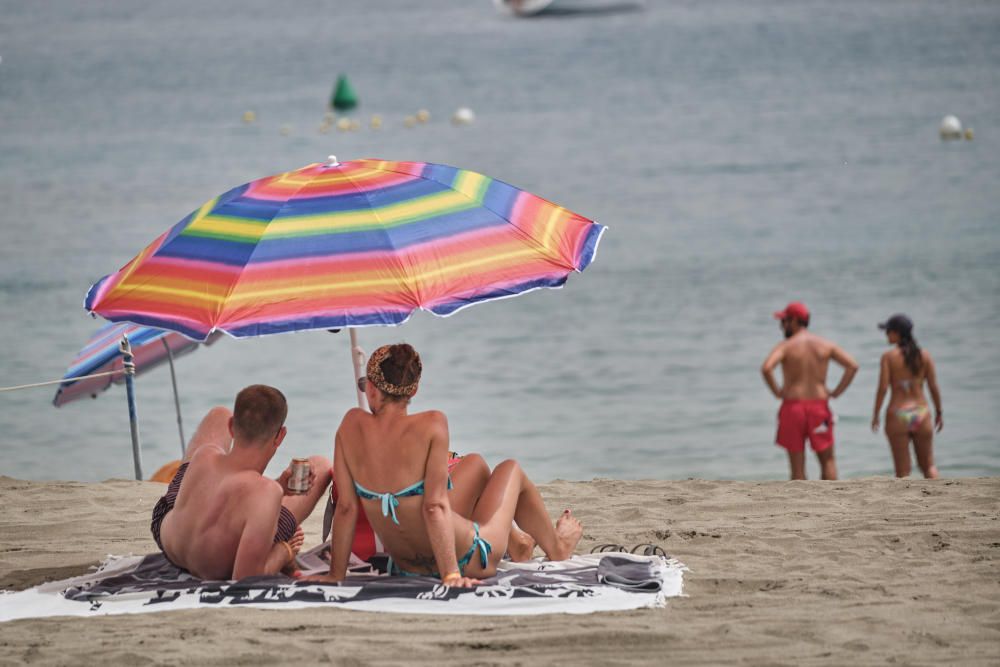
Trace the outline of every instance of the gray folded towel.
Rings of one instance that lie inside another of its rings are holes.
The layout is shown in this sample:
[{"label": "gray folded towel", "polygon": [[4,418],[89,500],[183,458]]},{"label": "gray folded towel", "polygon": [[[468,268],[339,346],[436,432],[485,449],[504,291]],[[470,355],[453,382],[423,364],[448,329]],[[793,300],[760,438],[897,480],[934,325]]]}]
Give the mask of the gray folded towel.
[{"label": "gray folded towel", "polygon": [[655,570],[660,559],[645,558],[641,560],[629,558],[627,554],[615,554],[603,557],[599,562],[597,576],[600,583],[623,589],[652,592],[661,590],[662,584],[662,578]]}]

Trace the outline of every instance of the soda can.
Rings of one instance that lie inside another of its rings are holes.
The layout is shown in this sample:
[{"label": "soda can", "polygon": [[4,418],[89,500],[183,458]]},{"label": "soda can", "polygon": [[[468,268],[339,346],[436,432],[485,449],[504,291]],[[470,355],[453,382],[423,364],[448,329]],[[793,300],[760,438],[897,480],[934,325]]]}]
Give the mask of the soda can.
[{"label": "soda can", "polygon": [[288,483],[288,489],[298,494],[304,494],[308,492],[311,486],[310,479],[311,464],[308,458],[293,458],[291,465],[291,474]]}]

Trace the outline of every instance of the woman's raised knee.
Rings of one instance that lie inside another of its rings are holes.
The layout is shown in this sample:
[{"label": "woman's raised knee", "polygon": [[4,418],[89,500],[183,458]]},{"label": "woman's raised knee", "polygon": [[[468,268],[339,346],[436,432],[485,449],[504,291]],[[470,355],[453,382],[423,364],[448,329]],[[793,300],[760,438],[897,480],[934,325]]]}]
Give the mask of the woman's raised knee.
[{"label": "woman's raised knee", "polygon": [[494,468],[494,474],[501,472],[507,474],[518,474],[523,472],[521,467],[518,461],[513,459],[506,459]]},{"label": "woman's raised knee", "polygon": [[481,455],[473,453],[463,456],[460,464],[463,470],[468,470],[484,479],[489,476],[490,472],[489,466]]}]

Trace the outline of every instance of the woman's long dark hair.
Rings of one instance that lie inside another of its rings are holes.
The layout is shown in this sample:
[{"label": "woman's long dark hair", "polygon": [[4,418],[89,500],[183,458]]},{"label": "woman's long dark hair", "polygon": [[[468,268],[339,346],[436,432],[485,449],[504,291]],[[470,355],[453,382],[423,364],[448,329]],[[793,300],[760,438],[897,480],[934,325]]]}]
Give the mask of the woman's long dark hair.
[{"label": "woman's long dark hair", "polygon": [[918,375],[922,365],[922,357],[921,350],[911,333],[900,333],[900,341],[898,345],[902,352],[904,357],[904,361],[906,365],[914,375]]}]

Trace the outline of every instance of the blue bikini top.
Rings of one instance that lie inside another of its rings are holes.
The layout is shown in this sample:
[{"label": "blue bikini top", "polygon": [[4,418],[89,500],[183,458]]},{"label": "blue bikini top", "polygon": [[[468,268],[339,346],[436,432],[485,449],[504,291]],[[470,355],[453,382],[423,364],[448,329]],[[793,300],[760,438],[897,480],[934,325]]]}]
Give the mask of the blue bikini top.
[{"label": "blue bikini top", "polygon": [[[371,500],[381,500],[381,507],[383,516],[390,517],[395,524],[399,526],[399,522],[396,512],[396,508],[399,504],[398,498],[424,495],[424,479],[417,482],[401,490],[394,493],[389,492],[383,493],[378,493],[367,489],[361,485],[356,480],[354,483],[355,489],[359,497]],[[452,480],[449,475],[447,487],[449,491],[453,488]]]}]

